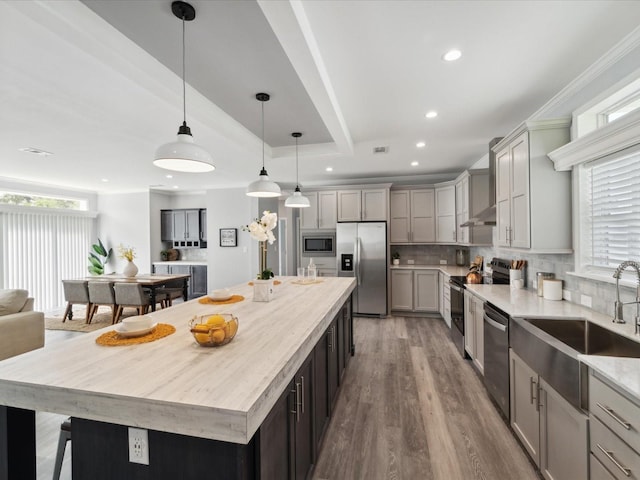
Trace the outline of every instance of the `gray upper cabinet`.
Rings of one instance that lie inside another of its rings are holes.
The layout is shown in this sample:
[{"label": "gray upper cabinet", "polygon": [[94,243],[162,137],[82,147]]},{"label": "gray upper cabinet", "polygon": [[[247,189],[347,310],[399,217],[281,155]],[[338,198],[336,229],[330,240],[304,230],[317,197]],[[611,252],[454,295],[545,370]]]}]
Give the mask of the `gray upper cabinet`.
[{"label": "gray upper cabinet", "polygon": [[335,229],[337,221],[337,196],[336,191],[321,191],[317,192],[305,192],[304,195],[309,199],[310,207],[301,209],[300,216],[300,228],[305,229]]},{"label": "gray upper cabinet", "polygon": [[161,210],[161,242],[173,242],[173,216],[171,210]]},{"label": "gray upper cabinet", "polygon": [[416,189],[414,190],[395,190],[390,192],[390,243],[435,243],[435,212],[434,189]]},{"label": "gray upper cabinet", "polygon": [[161,241],[169,241],[173,243],[173,247],[180,248],[201,248],[206,246],[206,209],[182,209],[178,210],[161,210]]},{"label": "gray upper cabinet", "polygon": [[491,149],[496,153],[496,196],[497,238],[499,247],[507,247],[529,249],[531,253],[572,253],[571,173],[556,171],[552,162],[547,155],[569,141],[569,119],[525,122]]}]

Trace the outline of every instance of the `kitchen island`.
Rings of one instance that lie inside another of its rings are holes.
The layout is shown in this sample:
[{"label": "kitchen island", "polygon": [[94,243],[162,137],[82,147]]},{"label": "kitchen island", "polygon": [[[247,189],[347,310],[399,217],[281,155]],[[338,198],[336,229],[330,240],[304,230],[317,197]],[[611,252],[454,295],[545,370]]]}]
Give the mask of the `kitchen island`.
[{"label": "kitchen island", "polygon": [[[0,479],[35,479],[35,451],[34,410],[60,413],[72,416],[73,478],[112,479],[154,479],[195,478],[213,472],[220,478],[266,478],[261,472],[270,471],[269,445],[260,441],[260,427],[280,405],[295,411],[285,430],[293,430],[292,421],[299,420],[301,398],[313,394],[314,382],[326,369],[316,361],[318,347],[335,347],[336,339],[352,353],[350,296],[356,284],[352,278],[325,278],[313,285],[296,285],[293,278],[283,277],[272,302],[252,302],[252,287],[245,284],[231,288],[232,293],[245,296],[244,302],[218,306],[201,304],[197,299],[150,314],[155,321],[176,326],[176,333],[154,342],[130,346],[108,347],[96,345],[95,339],[110,327],[0,362],[0,449]],[[232,312],[239,318],[239,331],[232,342],[221,348],[204,348],[195,343],[187,325],[194,315]],[[149,429],[149,466],[129,462],[128,426]],[[301,381],[293,382],[299,369],[310,364],[313,371]],[[306,405],[310,416],[320,404],[313,400]],[[318,438],[314,421],[310,431]],[[291,462],[291,469],[296,468],[295,457]]]}]

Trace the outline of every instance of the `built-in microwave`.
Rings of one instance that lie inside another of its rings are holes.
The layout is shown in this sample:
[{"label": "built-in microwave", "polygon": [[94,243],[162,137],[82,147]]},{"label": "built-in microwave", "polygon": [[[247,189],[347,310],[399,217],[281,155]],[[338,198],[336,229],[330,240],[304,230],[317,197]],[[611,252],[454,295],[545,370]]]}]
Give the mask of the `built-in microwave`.
[{"label": "built-in microwave", "polygon": [[311,231],[305,232],[303,231],[301,235],[301,256],[310,257],[335,256],[336,238],[335,231]]}]

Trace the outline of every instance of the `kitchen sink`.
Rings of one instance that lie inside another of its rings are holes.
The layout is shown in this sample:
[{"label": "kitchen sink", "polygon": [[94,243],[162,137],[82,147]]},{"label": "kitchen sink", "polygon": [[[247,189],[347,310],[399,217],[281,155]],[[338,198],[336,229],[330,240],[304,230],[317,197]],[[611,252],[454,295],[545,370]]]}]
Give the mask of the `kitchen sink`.
[{"label": "kitchen sink", "polygon": [[588,409],[588,368],[577,359],[579,354],[640,358],[640,344],[587,320],[567,319],[510,318],[509,339],[510,346],[527,364],[568,401],[577,408]]},{"label": "kitchen sink", "polygon": [[611,331],[587,320],[563,320],[541,319],[527,319],[528,322],[580,353],[590,355],[595,355],[640,358],[640,343]]}]

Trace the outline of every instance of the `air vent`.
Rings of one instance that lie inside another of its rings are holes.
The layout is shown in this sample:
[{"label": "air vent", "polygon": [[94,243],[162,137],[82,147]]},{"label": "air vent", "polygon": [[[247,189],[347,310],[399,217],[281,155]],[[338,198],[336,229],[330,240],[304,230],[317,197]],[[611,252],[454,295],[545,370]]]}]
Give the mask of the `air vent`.
[{"label": "air vent", "polygon": [[54,154],[40,149],[29,147],[23,147],[25,148],[20,148],[19,151],[23,151],[21,152],[36,154],[42,156],[49,156]]},{"label": "air vent", "polygon": [[389,147],[387,146],[379,146],[373,148],[373,153],[375,154],[388,153],[389,149]]}]

